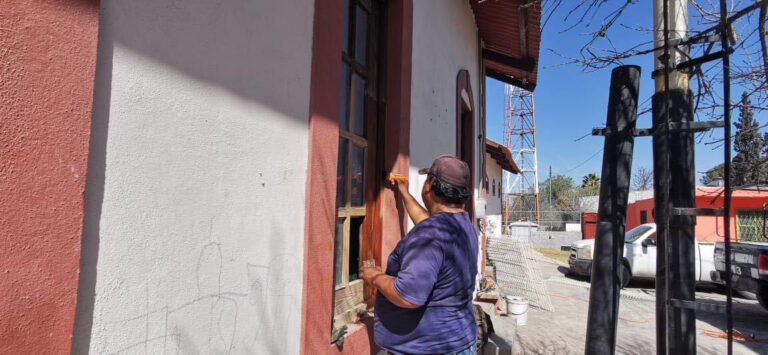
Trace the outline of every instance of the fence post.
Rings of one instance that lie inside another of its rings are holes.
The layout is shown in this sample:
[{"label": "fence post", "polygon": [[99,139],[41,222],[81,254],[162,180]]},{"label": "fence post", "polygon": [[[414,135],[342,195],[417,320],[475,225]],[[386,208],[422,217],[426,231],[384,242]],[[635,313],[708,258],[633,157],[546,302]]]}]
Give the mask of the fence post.
[{"label": "fence post", "polygon": [[593,254],[592,270],[585,350],[585,354],[614,354],[615,350],[624,242],[624,233],[633,151],[635,125],[637,117],[637,104],[640,74],[640,66],[619,66],[612,71],[609,96],[600,191],[597,229]]}]

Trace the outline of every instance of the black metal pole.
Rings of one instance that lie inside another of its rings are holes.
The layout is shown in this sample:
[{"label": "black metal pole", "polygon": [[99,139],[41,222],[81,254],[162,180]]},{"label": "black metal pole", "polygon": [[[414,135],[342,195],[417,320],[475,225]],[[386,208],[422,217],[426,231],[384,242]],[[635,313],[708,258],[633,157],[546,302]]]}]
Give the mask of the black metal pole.
[{"label": "black metal pole", "polygon": [[598,212],[598,219],[593,258],[585,350],[585,354],[614,354],[618,316],[626,214],[629,189],[634,140],[634,132],[637,116],[637,104],[639,89],[640,66],[619,66],[612,71],[606,125],[607,132],[605,140]]},{"label": "black metal pole", "polygon": [[720,31],[722,51],[724,53],[722,61],[723,69],[723,95],[724,105],[723,109],[725,126],[724,131],[725,140],[724,145],[724,231],[725,238],[724,246],[726,285],[726,309],[727,355],[733,354],[732,342],[733,338],[732,295],[731,264],[731,232],[730,228],[731,220],[731,173],[730,169],[731,157],[731,127],[730,104],[730,82],[729,51],[727,15],[727,5],[725,0],[720,0]]},{"label": "black metal pole", "polygon": [[[695,271],[695,250],[696,246],[694,230],[696,219],[695,215],[672,215],[669,220],[669,236],[675,236],[668,239],[669,261],[669,298],[687,301],[695,301],[696,276]],[[694,135],[692,131],[684,131],[672,128],[669,133],[670,160],[669,164],[671,179],[670,192],[670,205],[679,208],[695,208]],[[668,307],[670,324],[669,350],[669,354],[696,354],[695,310],[688,308]],[[669,91],[669,121],[677,124],[693,122],[692,90],[675,89]]]},{"label": "black metal pole", "polygon": [[669,224],[670,158],[669,144],[670,138],[668,127],[669,121],[669,114],[670,62],[668,0],[662,0],[663,44],[663,55],[658,59],[662,62],[663,76],[663,91],[654,94],[652,103],[654,135],[653,140],[654,170],[654,194],[655,214],[654,219],[657,226],[657,250],[656,293],[656,333],[657,355],[668,355],[668,312],[666,303],[668,298],[669,281],[668,274],[669,246],[668,248]]},{"label": "black metal pole", "polygon": [[656,342],[658,355],[666,354],[667,349],[666,278],[667,269],[666,258],[666,246],[668,239],[667,219],[669,215],[669,192],[670,182],[669,157],[670,153],[668,136],[666,132],[666,115],[667,107],[664,103],[667,96],[665,92],[658,92],[652,96],[653,143],[654,181],[654,206],[653,217],[657,227],[656,233],[657,237],[656,274],[655,286],[656,294]]}]

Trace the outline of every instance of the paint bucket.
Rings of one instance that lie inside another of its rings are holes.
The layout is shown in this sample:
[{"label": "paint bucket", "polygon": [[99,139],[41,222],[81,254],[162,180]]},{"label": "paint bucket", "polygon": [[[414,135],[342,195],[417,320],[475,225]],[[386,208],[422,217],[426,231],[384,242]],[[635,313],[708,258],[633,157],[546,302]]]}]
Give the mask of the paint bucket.
[{"label": "paint bucket", "polygon": [[529,306],[529,302],[525,298],[514,296],[506,296],[507,310],[507,314],[515,318],[518,325],[522,326],[527,324],[527,314]]}]

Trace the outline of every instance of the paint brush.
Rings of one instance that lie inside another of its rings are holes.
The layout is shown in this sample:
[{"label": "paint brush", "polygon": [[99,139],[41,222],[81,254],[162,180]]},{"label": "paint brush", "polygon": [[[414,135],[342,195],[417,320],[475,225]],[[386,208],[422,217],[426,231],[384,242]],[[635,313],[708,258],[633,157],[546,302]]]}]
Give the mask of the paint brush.
[{"label": "paint brush", "polygon": [[390,173],[389,172],[388,179],[391,184],[395,184],[395,180],[397,180],[404,183],[408,182],[408,178],[406,176],[398,174]]}]

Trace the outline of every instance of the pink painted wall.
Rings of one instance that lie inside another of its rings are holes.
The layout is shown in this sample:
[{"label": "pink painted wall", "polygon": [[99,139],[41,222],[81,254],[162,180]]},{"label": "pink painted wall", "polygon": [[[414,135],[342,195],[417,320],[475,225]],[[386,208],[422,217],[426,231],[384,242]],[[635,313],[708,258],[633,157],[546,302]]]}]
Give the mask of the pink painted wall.
[{"label": "pink painted wall", "polygon": [[[732,193],[731,214],[731,239],[737,241],[736,211],[744,209],[761,209],[763,203],[768,202],[768,192],[762,191],[737,190]],[[695,229],[695,235],[697,240],[701,242],[716,242],[723,241],[724,237],[724,228],[723,217],[699,216],[697,222]],[[626,229],[628,230],[637,226],[640,224],[640,211],[646,211],[648,218],[648,223],[654,222],[652,211],[654,207],[654,199],[647,199],[634,202],[628,206],[626,222]],[[723,208],[722,188],[704,187],[696,187],[696,208]]]},{"label": "pink painted wall", "polygon": [[85,180],[86,176],[98,26],[98,1],[74,0],[3,0],[0,12],[0,194],[0,325],[0,354],[60,354],[69,352],[75,312],[82,228]]}]

